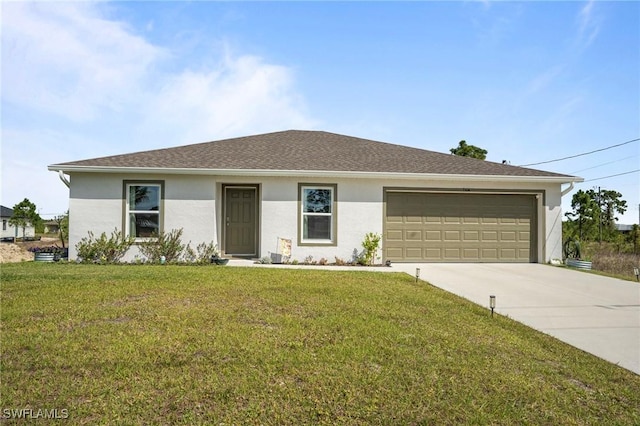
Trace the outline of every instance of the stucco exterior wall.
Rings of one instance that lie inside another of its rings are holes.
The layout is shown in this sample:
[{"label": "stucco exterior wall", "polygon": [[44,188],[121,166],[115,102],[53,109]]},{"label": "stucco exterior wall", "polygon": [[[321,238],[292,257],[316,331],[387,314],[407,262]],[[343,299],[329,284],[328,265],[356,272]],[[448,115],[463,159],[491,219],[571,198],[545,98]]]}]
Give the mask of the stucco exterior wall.
[{"label": "stucco exterior wall", "polygon": [[[278,237],[292,239],[292,258],[301,261],[311,255],[315,261],[324,258],[333,263],[336,257],[350,261],[355,251],[362,251],[361,242],[367,232],[382,234],[384,218],[383,200],[385,188],[445,189],[462,190],[460,182],[393,179],[293,177],[245,177],[225,176],[74,173],[71,177],[70,204],[70,259],[76,258],[75,245],[91,230],[95,235],[123,228],[123,180],[163,180],[165,185],[163,218],[165,231],[184,228],[183,242],[191,242],[192,248],[202,242],[215,242],[223,249],[223,186],[228,185],[257,185],[259,208],[259,257],[277,252]],[[299,183],[336,185],[337,197],[337,244],[332,246],[298,246],[298,201]],[[487,182],[475,180],[464,184],[464,188],[469,190],[540,191],[538,206],[538,258],[541,263],[561,256],[561,226],[560,184],[523,184]],[[138,253],[134,246],[124,260],[133,260]]]},{"label": "stucco exterior wall", "polygon": [[[9,223],[10,217],[1,217],[2,226],[0,229],[0,238],[23,238],[23,229],[20,227],[16,227]],[[35,226],[30,225],[25,228],[24,237],[35,237]]]},{"label": "stucco exterior wall", "polygon": [[[123,181],[164,181],[165,190],[162,215],[164,231],[183,228],[183,243],[190,242],[194,249],[199,243],[217,241],[216,210],[216,192],[215,178],[211,176],[150,175],[104,174],[72,174],[71,179],[69,210],[70,221],[69,230],[69,257],[74,260],[77,256],[75,246],[83,238],[87,237],[90,230],[96,237],[105,232],[108,236],[115,230],[123,231],[124,202],[123,197]],[[134,260],[139,253],[135,245],[123,260],[128,261]]]}]

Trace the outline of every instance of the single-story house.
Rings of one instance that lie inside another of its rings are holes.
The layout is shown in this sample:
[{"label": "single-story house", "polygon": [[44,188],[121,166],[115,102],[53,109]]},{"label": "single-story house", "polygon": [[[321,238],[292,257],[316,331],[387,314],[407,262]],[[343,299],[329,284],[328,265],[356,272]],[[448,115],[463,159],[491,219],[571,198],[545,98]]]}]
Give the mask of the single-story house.
[{"label": "single-story house", "polygon": [[47,234],[55,234],[59,233],[60,229],[59,223],[54,220],[48,220],[44,222],[44,233]]},{"label": "single-story house", "polygon": [[616,223],[615,225],[616,229],[624,235],[630,234],[633,230],[633,226],[635,225],[624,224],[620,224]]},{"label": "single-story house", "polygon": [[[193,244],[216,242],[224,256],[258,258],[277,253],[280,239],[291,240],[291,259],[351,260],[355,250],[360,252],[365,234],[372,232],[383,236],[378,262],[544,262],[562,256],[561,198],[563,194],[562,185],[583,181],[578,177],[508,165],[320,131],[285,131],[50,165],[70,188],[70,259],[75,258],[75,245],[90,231],[97,235],[117,229],[140,240],[151,238],[154,233],[183,228],[183,241]],[[133,260],[138,253],[134,245],[125,259]]]},{"label": "single-story house", "polygon": [[[2,222],[2,227],[0,235],[0,240],[6,241],[10,240],[14,240],[16,238],[23,238],[23,231],[21,227],[17,227],[11,224],[10,225],[10,220],[14,213],[13,209],[4,206],[0,206],[0,219]],[[32,238],[35,237],[35,228],[32,224],[28,224],[25,228],[24,232],[24,236]]]}]

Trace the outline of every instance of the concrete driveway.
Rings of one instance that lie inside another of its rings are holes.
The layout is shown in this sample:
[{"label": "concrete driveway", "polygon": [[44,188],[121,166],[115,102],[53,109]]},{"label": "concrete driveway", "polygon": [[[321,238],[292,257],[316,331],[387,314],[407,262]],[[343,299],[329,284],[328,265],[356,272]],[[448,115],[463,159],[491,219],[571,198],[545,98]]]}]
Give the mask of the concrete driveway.
[{"label": "concrete driveway", "polygon": [[415,275],[416,268],[420,268],[420,278],[440,288],[463,297],[488,308],[490,295],[496,295],[496,312],[553,336],[567,343],[634,372],[640,375],[640,284],[552,266],[537,264],[429,264],[393,264],[391,269]]}]

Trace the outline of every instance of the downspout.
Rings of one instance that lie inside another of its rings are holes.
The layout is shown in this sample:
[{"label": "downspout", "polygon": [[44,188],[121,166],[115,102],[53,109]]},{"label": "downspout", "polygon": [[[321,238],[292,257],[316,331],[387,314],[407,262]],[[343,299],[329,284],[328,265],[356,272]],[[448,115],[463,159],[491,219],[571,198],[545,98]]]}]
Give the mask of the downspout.
[{"label": "downspout", "polygon": [[574,183],[572,180],[569,187],[561,191],[561,197],[565,196],[568,193],[574,188]]},{"label": "downspout", "polygon": [[64,174],[62,170],[59,170],[59,177],[62,182],[69,188],[70,188],[70,182]]}]

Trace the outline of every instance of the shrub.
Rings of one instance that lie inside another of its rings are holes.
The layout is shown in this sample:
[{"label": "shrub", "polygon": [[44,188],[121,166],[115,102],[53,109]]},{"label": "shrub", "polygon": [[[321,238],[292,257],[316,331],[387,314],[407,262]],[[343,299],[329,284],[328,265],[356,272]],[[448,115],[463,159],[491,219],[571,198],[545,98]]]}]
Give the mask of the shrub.
[{"label": "shrub", "polygon": [[77,255],[82,263],[118,263],[134,242],[134,238],[129,236],[125,237],[116,228],[108,239],[106,233],[102,233],[99,238],[95,238],[93,233],[89,231],[88,236],[80,240],[76,245]]},{"label": "shrub", "polygon": [[364,251],[358,261],[361,264],[372,265],[376,258],[377,251],[379,247],[381,239],[381,235],[371,232],[366,234],[362,244]]},{"label": "shrub", "polygon": [[196,248],[196,263],[210,263],[212,257],[217,257],[219,254],[218,245],[213,242],[208,244],[204,243],[199,244]]},{"label": "shrub", "polygon": [[[146,257],[149,262],[154,263],[160,263],[163,256],[166,263],[174,263],[180,260],[184,253],[187,246],[181,242],[183,232],[183,228],[171,230],[169,233],[161,232],[156,234],[149,240],[139,244],[140,253]],[[189,254],[195,255],[191,249]]]}]

